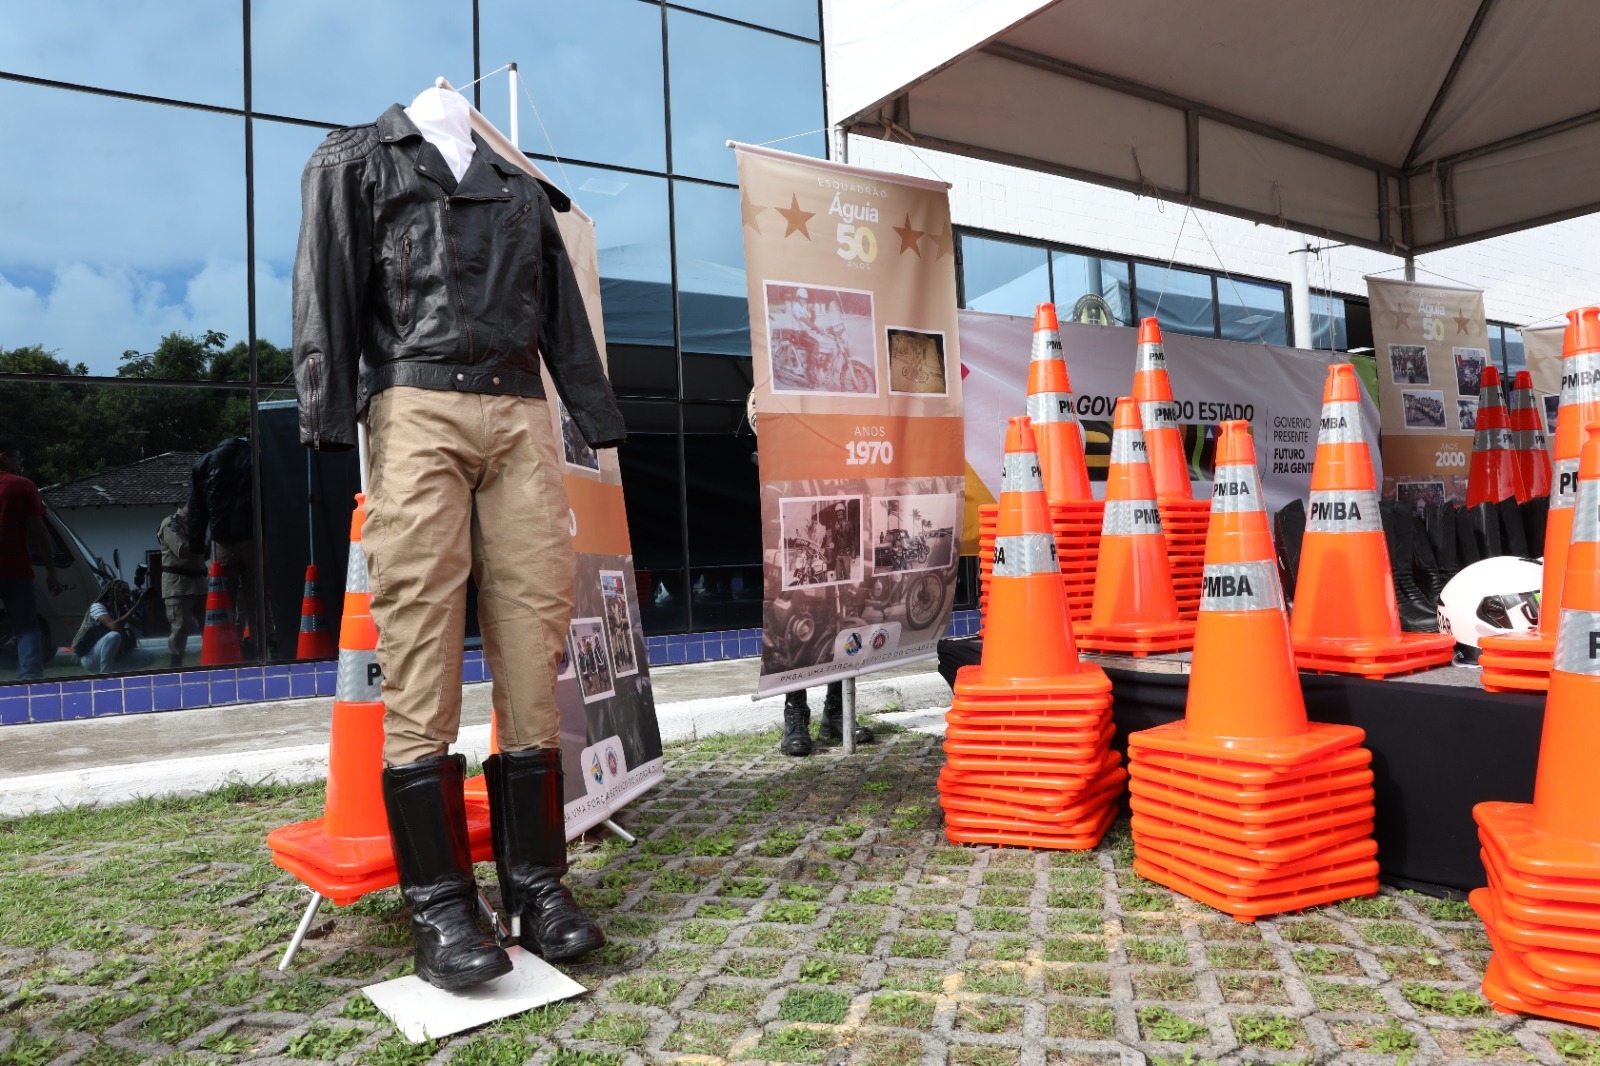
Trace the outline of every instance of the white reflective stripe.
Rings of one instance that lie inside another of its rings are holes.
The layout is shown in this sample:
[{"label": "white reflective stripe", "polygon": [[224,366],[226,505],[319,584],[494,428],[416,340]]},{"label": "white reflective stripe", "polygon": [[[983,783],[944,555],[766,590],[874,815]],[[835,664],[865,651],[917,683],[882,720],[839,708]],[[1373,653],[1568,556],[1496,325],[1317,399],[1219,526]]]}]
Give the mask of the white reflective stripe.
[{"label": "white reflective stripe", "polygon": [[995,538],[993,577],[1023,577],[1043,574],[1060,575],[1054,535],[1050,533],[1027,533]]},{"label": "white reflective stripe", "polygon": [[1167,365],[1163,347],[1159,344],[1148,343],[1138,345],[1136,360],[1136,372],[1159,370],[1166,371]]},{"label": "white reflective stripe", "polygon": [[1351,401],[1337,401],[1324,404],[1321,415],[1318,444],[1352,444],[1364,442],[1359,404]]},{"label": "white reflective stripe", "polygon": [[1511,396],[1510,406],[1512,410],[1527,410],[1536,408],[1536,401],[1532,390],[1526,389],[1513,389]]},{"label": "white reflective stripe", "polygon": [[1578,481],[1579,459],[1573,458],[1554,460],[1552,475],[1553,479],[1549,505],[1551,510],[1571,508],[1575,504]]},{"label": "white reflective stripe", "polygon": [[1079,420],[1073,406],[1073,397],[1071,393],[1059,393],[1048,392],[1028,395],[1027,400],[1027,413],[1032,422],[1036,424],[1065,423],[1077,424]]},{"label": "white reflective stripe", "polygon": [[1580,352],[1564,359],[1562,365],[1562,379],[1561,404],[1600,402],[1600,351]]},{"label": "white reflective stripe", "polygon": [[208,627],[230,625],[232,624],[226,611],[221,609],[207,610],[205,617],[205,625]]},{"label": "white reflective stripe", "polygon": [[1203,576],[1203,593],[1199,611],[1259,611],[1283,609],[1283,599],[1275,563],[1263,561],[1205,565]]},{"label": "white reflective stripe", "polygon": [[1123,464],[1149,464],[1148,448],[1142,431],[1137,429],[1116,429],[1113,433],[1110,461],[1112,465]]},{"label": "white reflective stripe", "polygon": [[1571,609],[1562,609],[1559,616],[1552,669],[1566,673],[1584,675],[1600,675],[1600,612]]},{"label": "white reflective stripe", "polygon": [[1163,534],[1158,504],[1153,500],[1106,500],[1102,528],[1102,536],[1159,535]]},{"label": "white reflective stripe", "polygon": [[1494,428],[1492,429],[1478,429],[1475,434],[1474,441],[1474,450],[1481,452],[1493,450],[1514,450],[1515,445],[1511,430],[1507,428]]},{"label": "white reflective stripe", "polygon": [[370,592],[367,563],[361,541],[355,541],[350,544],[347,572],[346,593],[365,593]]},{"label": "white reflective stripe", "polygon": [[349,702],[373,702],[381,700],[381,687],[382,675],[377,663],[375,652],[346,649],[340,649],[338,659],[335,700]]},{"label": "white reflective stripe", "polygon": [[1175,429],[1177,425],[1177,410],[1175,401],[1170,400],[1143,401],[1139,404],[1142,426],[1147,431],[1153,429]]},{"label": "white reflective stripe", "polygon": [[1546,449],[1546,440],[1542,430],[1534,429],[1512,430],[1514,442],[1517,449],[1527,451],[1537,451]]},{"label": "white reflective stripe", "polygon": [[1600,542],[1600,480],[1579,480],[1575,498],[1571,543],[1589,543]]},{"label": "white reflective stripe", "polygon": [[1306,532],[1350,533],[1357,532],[1382,532],[1378,494],[1372,489],[1314,490],[1310,495]]},{"label": "white reflective stripe", "polygon": [[1505,399],[1502,387],[1497,385],[1485,385],[1480,387],[1478,398],[1480,410],[1505,405]]},{"label": "white reflective stripe", "polygon": [[1264,499],[1257,471],[1253,465],[1230,465],[1217,466],[1213,486],[1211,513],[1236,513],[1261,512],[1265,510]]},{"label": "white reflective stripe", "polygon": [[1022,452],[1018,453],[1006,453],[1003,458],[1001,493],[1015,492],[1043,491],[1042,473],[1037,454],[1033,452]]},{"label": "white reflective stripe", "polygon": [[1062,359],[1062,343],[1058,332],[1054,330],[1040,330],[1033,333],[1030,361],[1036,362],[1052,359]]}]

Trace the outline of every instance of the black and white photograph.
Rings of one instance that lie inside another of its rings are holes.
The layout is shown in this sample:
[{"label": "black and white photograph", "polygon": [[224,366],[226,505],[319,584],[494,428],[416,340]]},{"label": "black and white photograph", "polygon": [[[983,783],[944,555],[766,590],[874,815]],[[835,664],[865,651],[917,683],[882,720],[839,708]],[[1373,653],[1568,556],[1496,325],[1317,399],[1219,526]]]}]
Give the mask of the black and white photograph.
[{"label": "black and white photograph", "polygon": [[1456,400],[1460,427],[1464,431],[1476,430],[1476,420],[1479,402],[1477,398],[1460,397]]},{"label": "black and white photograph", "polygon": [[1388,348],[1392,382],[1396,384],[1431,385],[1427,347],[1419,345],[1390,344]]},{"label": "black and white photograph", "polygon": [[1401,481],[1396,483],[1396,495],[1399,502],[1410,505],[1418,511],[1431,506],[1442,506],[1446,501],[1445,484],[1441,481]]},{"label": "black and white photograph", "polygon": [[1546,424],[1546,431],[1552,438],[1556,430],[1560,399],[1559,394],[1547,394],[1542,397]]},{"label": "black and white photograph", "polygon": [[765,284],[766,312],[773,392],[852,396],[877,395],[879,391],[872,293],[768,280]]},{"label": "black and white photograph", "polygon": [[943,568],[948,566],[956,551],[956,497],[952,494],[875,497],[871,502],[872,520],[873,569],[875,574],[894,573]]},{"label": "black and white photograph", "polygon": [[1483,371],[1487,363],[1487,352],[1483,349],[1460,347],[1454,347],[1453,352],[1458,391],[1460,397],[1477,397],[1480,389]]},{"label": "black and white photograph", "polygon": [[600,469],[598,454],[588,447],[579,428],[561,399],[556,396],[556,401],[559,410],[564,460],[567,465],[595,471]]},{"label": "black and white photograph", "polygon": [[1443,390],[1421,390],[1405,389],[1401,391],[1404,410],[1404,425],[1409,428],[1445,429],[1447,424]]},{"label": "black and white photograph", "polygon": [[600,570],[599,576],[605,624],[614,672],[616,677],[626,677],[637,673],[638,669],[634,622],[630,615],[624,574],[620,571]]},{"label": "black and white photograph", "polygon": [[576,677],[576,672],[572,654],[570,627],[568,638],[563,650],[563,655],[558,665],[557,677],[558,681]]},{"label": "black and white photograph", "polygon": [[783,537],[782,589],[789,589],[861,582],[863,575],[863,542],[862,496],[793,498],[780,500],[780,519]]},{"label": "black and white photograph", "polygon": [[603,618],[583,618],[572,620],[570,628],[570,640],[581,692],[585,704],[613,696],[615,692],[614,678],[605,636]]},{"label": "black and white photograph", "polygon": [[890,392],[896,394],[942,396],[948,393],[946,372],[945,338],[943,332],[930,332],[890,326],[886,331]]}]

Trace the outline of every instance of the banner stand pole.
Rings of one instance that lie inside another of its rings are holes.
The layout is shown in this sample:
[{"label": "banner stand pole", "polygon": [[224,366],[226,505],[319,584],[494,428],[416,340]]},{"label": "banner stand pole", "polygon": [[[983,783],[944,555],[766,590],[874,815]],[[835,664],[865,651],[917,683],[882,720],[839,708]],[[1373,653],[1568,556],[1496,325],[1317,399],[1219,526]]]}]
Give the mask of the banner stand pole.
[{"label": "banner stand pole", "polygon": [[307,934],[325,899],[320,893],[312,889],[310,901],[278,967],[278,972],[286,972]]},{"label": "banner stand pole", "polygon": [[841,684],[842,694],[842,746],[844,755],[854,755],[856,751],[856,678],[850,677],[843,680]]},{"label": "banner stand pole", "polygon": [[637,842],[637,838],[619,825],[613,820],[608,818],[602,822],[601,826],[623,841],[626,846],[632,848]]}]

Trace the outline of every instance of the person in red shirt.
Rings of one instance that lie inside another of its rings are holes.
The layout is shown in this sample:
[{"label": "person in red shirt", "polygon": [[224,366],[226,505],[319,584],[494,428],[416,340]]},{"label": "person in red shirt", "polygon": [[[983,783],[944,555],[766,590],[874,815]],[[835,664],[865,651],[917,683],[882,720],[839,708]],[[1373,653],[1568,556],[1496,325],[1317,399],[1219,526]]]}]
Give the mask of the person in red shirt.
[{"label": "person in red shirt", "polygon": [[14,441],[0,440],[0,597],[17,644],[18,680],[38,679],[43,677],[44,653],[35,600],[34,553],[42,558],[48,577],[48,588],[52,595],[60,595],[61,589],[44,520],[45,506],[34,483],[22,475],[23,465],[20,447]]}]

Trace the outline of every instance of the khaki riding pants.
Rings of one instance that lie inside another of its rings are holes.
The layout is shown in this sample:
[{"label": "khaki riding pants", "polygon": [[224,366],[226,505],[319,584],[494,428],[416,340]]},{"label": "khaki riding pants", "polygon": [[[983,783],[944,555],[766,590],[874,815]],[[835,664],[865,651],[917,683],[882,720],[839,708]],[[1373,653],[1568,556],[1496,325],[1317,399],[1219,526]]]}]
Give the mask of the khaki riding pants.
[{"label": "khaki riding pants", "polygon": [[394,387],[375,395],[369,404],[370,468],[363,541],[370,573],[371,609],[379,634],[376,655],[384,676],[385,765],[399,765],[442,754],[457,737],[460,719],[466,590],[469,572],[478,586],[478,613],[486,663],[492,673],[499,746],[509,751],[558,746],[560,729],[554,689],[574,600],[573,549],[560,464],[546,400]]}]

